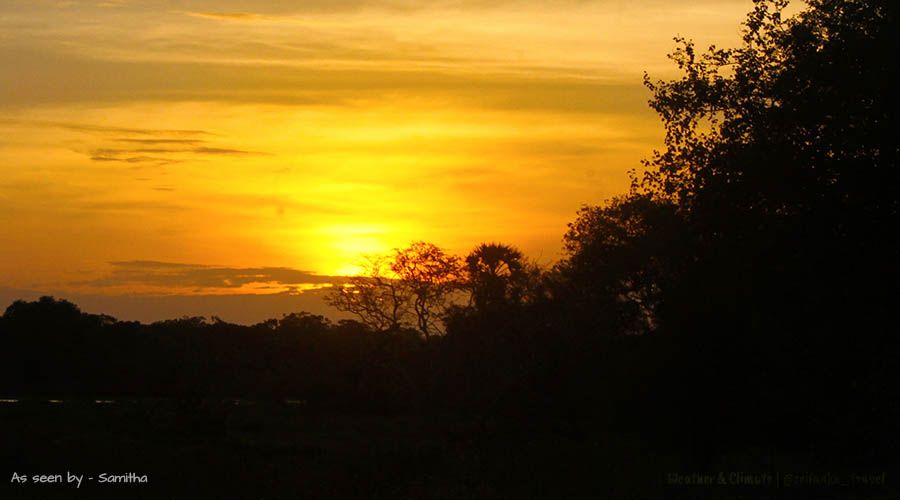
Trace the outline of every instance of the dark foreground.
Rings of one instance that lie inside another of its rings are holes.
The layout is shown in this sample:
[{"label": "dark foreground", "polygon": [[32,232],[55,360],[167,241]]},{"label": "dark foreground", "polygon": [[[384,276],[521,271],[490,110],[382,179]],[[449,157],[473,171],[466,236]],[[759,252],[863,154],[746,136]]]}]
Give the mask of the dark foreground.
[{"label": "dark foreground", "polygon": [[[771,449],[749,448],[705,458],[633,435],[607,432],[589,420],[492,417],[343,416],[312,414],[300,404],[264,402],[177,403],[158,399],[109,403],[28,401],[0,404],[3,484],[1,498],[49,498],[81,495],[126,498],[377,498],[406,499],[513,498],[899,498],[897,467],[842,463],[810,453],[784,453]],[[147,476],[148,483],[97,483],[100,474],[124,475]],[[63,484],[34,484],[34,476],[62,474]],[[80,490],[65,482],[69,474],[85,475]],[[29,478],[22,484],[12,481],[13,473]]]}]

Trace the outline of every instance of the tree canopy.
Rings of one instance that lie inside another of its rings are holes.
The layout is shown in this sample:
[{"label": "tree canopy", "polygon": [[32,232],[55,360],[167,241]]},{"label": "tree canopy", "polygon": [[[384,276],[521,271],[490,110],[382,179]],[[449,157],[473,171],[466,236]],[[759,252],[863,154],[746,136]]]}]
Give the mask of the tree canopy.
[{"label": "tree canopy", "polygon": [[[631,192],[605,204],[583,209],[565,237],[568,257],[561,266],[567,306],[585,331],[616,336],[645,318],[644,329],[674,360],[659,369],[666,380],[659,387],[703,387],[722,396],[687,398],[682,403],[691,408],[686,426],[714,426],[738,414],[757,425],[785,425],[787,414],[776,424],[772,412],[792,410],[791,418],[834,422],[852,417],[869,423],[897,412],[884,400],[897,397],[897,387],[885,381],[900,373],[897,362],[888,359],[900,349],[893,327],[900,267],[898,204],[897,77],[897,3],[886,1],[810,0],[806,9],[791,18],[784,14],[787,1],[757,0],[745,23],[740,47],[698,49],[690,40],[679,38],[672,57],[682,77],[668,81],[644,80],[666,132],[664,147],[645,162],[644,172],[634,175]],[[838,402],[847,409],[814,409],[824,401]]]},{"label": "tree canopy", "polygon": [[756,330],[784,329],[787,323],[823,321],[823,328],[835,323],[811,317],[811,311],[848,311],[866,304],[885,315],[890,295],[882,293],[885,278],[897,276],[898,180],[895,101],[897,82],[896,3],[885,1],[809,1],[807,9],[792,17],[784,16],[785,0],[757,0],[746,20],[740,47],[697,49],[692,41],[678,37],[678,49],[670,56],[682,72],[680,79],[658,82],[645,75],[645,84],[652,93],[650,106],[658,112],[666,131],[664,148],[646,160],[643,175],[635,175],[631,192],[605,205],[583,209],[565,239],[572,276],[591,275],[608,297],[627,297],[626,302],[652,303],[658,314],[669,314],[674,328],[684,330],[686,317],[713,317]]}]

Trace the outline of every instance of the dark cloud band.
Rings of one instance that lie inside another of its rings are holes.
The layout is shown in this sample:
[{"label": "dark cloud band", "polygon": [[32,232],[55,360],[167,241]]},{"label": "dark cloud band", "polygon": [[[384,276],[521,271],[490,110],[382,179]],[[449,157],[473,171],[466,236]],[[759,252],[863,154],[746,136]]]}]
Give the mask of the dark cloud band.
[{"label": "dark cloud band", "polygon": [[185,287],[200,288],[240,288],[246,285],[259,284],[273,284],[295,289],[301,285],[325,285],[343,281],[342,277],[319,275],[311,272],[284,267],[264,267],[238,268],[166,262],[137,260],[112,262],[113,269],[107,276],[78,284],[101,287],[131,285],[144,285],[177,288]]}]

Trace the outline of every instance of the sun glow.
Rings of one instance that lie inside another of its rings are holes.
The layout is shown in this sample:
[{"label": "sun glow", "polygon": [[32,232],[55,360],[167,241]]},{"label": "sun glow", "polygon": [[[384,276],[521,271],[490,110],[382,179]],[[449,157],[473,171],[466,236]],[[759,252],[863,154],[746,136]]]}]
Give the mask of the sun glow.
[{"label": "sun glow", "polygon": [[390,239],[396,239],[396,230],[386,225],[376,224],[339,224],[321,228],[319,232],[322,247],[328,250],[325,267],[329,274],[344,276],[358,275],[363,272],[362,261],[368,256],[386,253],[397,244],[392,246]]},{"label": "sun glow", "polygon": [[661,78],[675,23],[687,33],[706,33],[717,42],[735,36],[743,1],[689,3],[694,7],[568,1],[564,9],[527,2],[515,9],[486,2],[463,2],[398,9],[377,2],[298,3],[260,0],[252,12],[209,13],[190,0],[196,8],[159,9],[146,2],[0,2],[0,48],[0,73],[13,83],[0,96],[0,287],[58,292],[77,290],[98,294],[157,294],[269,293],[282,284],[261,283],[230,287],[160,285],[148,276],[132,274],[126,282],[109,267],[118,262],[212,265],[231,270],[265,267],[290,268],[313,275],[358,275],[363,258],[426,240],[460,255],[484,241],[505,241],[548,263],[559,255],[561,233],[582,204],[601,201],[627,188],[628,173],[663,137],[641,82],[643,70]]}]

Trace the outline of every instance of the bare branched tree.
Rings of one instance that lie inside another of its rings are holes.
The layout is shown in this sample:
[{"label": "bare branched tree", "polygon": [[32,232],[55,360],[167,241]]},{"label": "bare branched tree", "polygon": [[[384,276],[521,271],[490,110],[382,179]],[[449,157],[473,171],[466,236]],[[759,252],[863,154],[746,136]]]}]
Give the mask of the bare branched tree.
[{"label": "bare branched tree", "polygon": [[365,324],[378,331],[396,330],[402,327],[410,312],[411,295],[406,286],[391,269],[391,262],[387,256],[373,256],[366,258],[362,266],[364,273],[357,276],[350,277],[347,284],[334,289],[326,298],[327,303],[339,310],[350,313],[358,317]]},{"label": "bare branched tree", "polygon": [[427,339],[430,335],[443,333],[443,320],[457,293],[462,290],[463,270],[461,259],[454,255],[448,254],[434,244],[423,242],[416,242],[405,249],[396,251],[392,268],[411,295],[411,299],[418,329]]},{"label": "bare branched tree", "polygon": [[460,258],[445,252],[433,243],[416,242],[406,248],[395,250],[392,255],[368,257],[363,266],[364,274],[350,278],[347,284],[335,289],[327,298],[328,303],[339,310],[351,313],[360,318],[362,322],[379,331],[395,330],[401,328],[415,328],[427,338],[443,333],[443,321],[447,311],[462,291],[463,269]]}]

